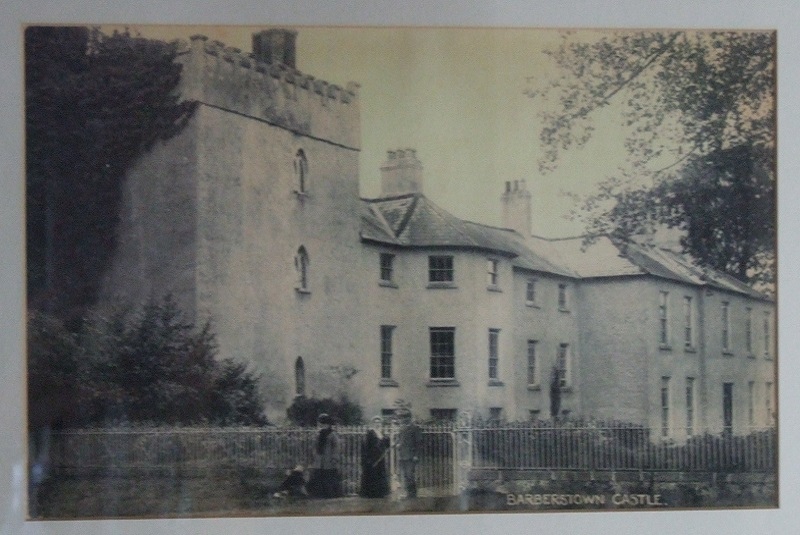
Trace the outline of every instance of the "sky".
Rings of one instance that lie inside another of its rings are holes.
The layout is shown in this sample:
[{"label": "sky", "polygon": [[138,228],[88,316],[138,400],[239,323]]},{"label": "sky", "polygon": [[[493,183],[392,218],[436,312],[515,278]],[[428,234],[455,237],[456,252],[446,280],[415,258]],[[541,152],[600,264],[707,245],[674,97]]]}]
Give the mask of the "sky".
[{"label": "sky", "polygon": [[[576,204],[566,193],[589,194],[599,180],[614,172],[623,162],[622,132],[614,126],[613,110],[603,122],[602,132],[585,147],[564,153],[556,170],[543,175],[537,166],[540,152],[538,112],[549,104],[529,98],[523,93],[530,84],[544,84],[561,74],[543,51],[560,43],[560,31],[533,29],[310,27],[297,28],[297,69],[343,87],[351,80],[360,83],[361,127],[360,181],[362,197],[380,196],[380,168],[389,149],[414,148],[424,168],[424,193],[432,200],[458,217],[490,225],[501,225],[500,197],[506,181],[525,179],[532,194],[532,233],[546,237],[564,237],[582,234],[582,225],[566,218]],[[160,39],[185,38],[198,32],[247,52],[251,51],[251,34],[264,27],[230,27],[130,26],[132,32]]]}]

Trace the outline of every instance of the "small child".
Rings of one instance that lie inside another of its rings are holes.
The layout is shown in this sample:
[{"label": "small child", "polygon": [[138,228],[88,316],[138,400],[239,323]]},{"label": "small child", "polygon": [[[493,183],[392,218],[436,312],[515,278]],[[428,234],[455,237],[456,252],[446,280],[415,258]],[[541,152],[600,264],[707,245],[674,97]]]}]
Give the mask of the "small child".
[{"label": "small child", "polygon": [[308,495],[305,487],[306,483],[304,471],[304,467],[298,464],[292,469],[286,471],[287,476],[280,486],[278,491],[273,496],[277,498],[289,497],[303,497]]}]

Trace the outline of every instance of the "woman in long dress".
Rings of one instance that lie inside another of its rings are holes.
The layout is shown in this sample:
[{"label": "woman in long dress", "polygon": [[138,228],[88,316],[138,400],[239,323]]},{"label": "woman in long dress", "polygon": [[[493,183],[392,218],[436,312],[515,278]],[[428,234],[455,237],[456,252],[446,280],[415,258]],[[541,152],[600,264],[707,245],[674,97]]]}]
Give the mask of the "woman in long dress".
[{"label": "woman in long dress", "polygon": [[362,471],[360,496],[371,498],[382,498],[388,496],[390,491],[387,466],[388,458],[389,438],[384,436],[382,431],[383,423],[381,416],[375,416],[371,422],[371,427],[367,432],[362,443],[361,467]]},{"label": "woman in long dress", "polygon": [[332,427],[332,418],[326,414],[321,414],[318,418],[319,431],[315,448],[315,460],[310,479],[306,486],[309,496],[323,498],[339,497],[343,495],[342,483],[339,468],[339,439]]}]

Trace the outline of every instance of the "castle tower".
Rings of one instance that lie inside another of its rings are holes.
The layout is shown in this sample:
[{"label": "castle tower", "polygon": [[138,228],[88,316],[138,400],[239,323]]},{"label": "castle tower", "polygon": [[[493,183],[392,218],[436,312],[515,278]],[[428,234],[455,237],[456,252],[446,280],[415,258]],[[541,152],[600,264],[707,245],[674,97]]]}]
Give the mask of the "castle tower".
[{"label": "castle tower", "polygon": [[[118,245],[105,287],[106,302],[134,304],[169,294],[190,320],[212,319],[221,357],[244,360],[258,375],[271,421],[280,421],[295,395],[338,396],[347,378],[332,375],[330,370],[359,366],[353,359],[353,340],[368,339],[362,312],[368,295],[362,291],[365,269],[353,269],[360,260],[360,207],[358,173],[360,130],[358,83],[340,86],[295,70],[295,30],[269,29],[253,35],[253,54],[200,35],[192,36],[188,47],[176,60],[182,64],[181,97],[198,102],[193,115],[178,135],[159,141],[132,166],[124,183]],[[352,399],[359,399],[361,386],[347,386]]]},{"label": "castle tower", "polygon": [[409,193],[421,193],[423,189],[423,168],[421,162],[416,158],[416,149],[402,149],[394,151],[387,151],[387,159],[380,168],[381,172],[381,186],[382,196],[388,196]]},{"label": "castle tower", "polygon": [[508,181],[505,182],[505,190],[501,198],[502,206],[502,225],[507,228],[512,229],[516,231],[526,238],[530,236],[531,232],[531,195],[526,186],[526,182],[523,178],[522,180]]}]

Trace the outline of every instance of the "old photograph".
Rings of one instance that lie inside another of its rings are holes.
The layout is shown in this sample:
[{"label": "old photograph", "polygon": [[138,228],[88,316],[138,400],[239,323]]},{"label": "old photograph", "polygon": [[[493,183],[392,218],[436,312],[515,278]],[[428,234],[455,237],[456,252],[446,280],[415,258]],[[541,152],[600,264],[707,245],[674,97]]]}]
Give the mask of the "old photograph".
[{"label": "old photograph", "polygon": [[778,507],[777,106],[776,31],[762,30],[250,26],[149,26],[120,24],[94,26],[28,25],[24,31],[26,318],[27,364],[27,511],[31,520],[516,512],[749,509]]}]

